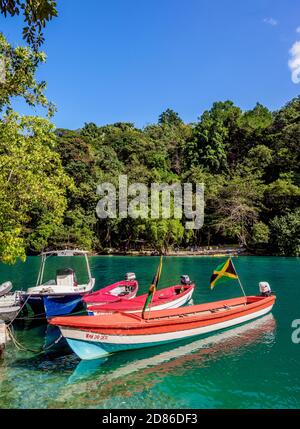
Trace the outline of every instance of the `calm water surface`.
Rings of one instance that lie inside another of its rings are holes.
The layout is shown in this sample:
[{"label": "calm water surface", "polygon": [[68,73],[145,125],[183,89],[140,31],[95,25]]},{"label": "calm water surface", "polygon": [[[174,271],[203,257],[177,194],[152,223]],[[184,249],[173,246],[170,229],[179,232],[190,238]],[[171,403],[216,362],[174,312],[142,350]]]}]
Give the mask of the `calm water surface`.
[{"label": "calm water surface", "polygon": [[[12,343],[7,346],[5,358],[0,364],[0,408],[191,408],[300,408],[300,344],[294,344],[291,339],[292,331],[291,323],[295,319],[300,319],[300,258],[251,257],[241,257],[233,259],[247,294],[257,294],[259,280],[269,281],[278,298],[272,313],[260,319],[204,338],[200,337],[163,346],[119,353],[101,360],[81,361],[62,343],[50,350],[46,355],[16,350]],[[193,301],[199,303],[233,297],[241,295],[237,284],[218,285],[212,292],[209,288],[209,280],[212,270],[225,258],[207,257],[170,257],[165,259],[160,287],[178,283],[181,274],[188,274],[197,283]],[[121,279],[127,271],[135,271],[140,284],[140,293],[146,292],[158,262],[158,257],[90,257],[91,268],[98,288]],[[28,348],[38,349],[51,342],[57,333],[50,331],[42,321],[21,320],[14,329],[17,339]],[[25,264],[19,263],[14,266],[0,265],[0,283],[11,279],[16,289],[24,289],[35,284],[39,263],[39,257],[30,257]],[[49,263],[49,276],[53,275],[55,269],[72,261],[65,258],[53,258]],[[83,277],[83,260],[76,257],[76,266],[79,278]]]}]

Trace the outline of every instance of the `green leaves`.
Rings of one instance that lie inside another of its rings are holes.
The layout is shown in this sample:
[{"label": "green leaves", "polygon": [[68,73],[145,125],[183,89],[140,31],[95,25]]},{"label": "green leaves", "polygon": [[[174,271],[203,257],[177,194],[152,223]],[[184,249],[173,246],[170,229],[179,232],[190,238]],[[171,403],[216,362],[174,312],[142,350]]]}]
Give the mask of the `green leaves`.
[{"label": "green leaves", "polygon": [[39,251],[46,246],[48,239],[52,234],[54,225],[58,225],[62,222],[66,204],[66,188],[71,187],[72,182],[62,168],[60,157],[54,150],[56,142],[52,124],[46,119],[29,116],[22,117],[11,111],[0,123],[0,259],[6,262],[14,262],[17,257],[24,258],[26,247],[29,246],[31,250]]},{"label": "green leaves", "polygon": [[6,17],[8,15],[13,16],[22,14],[25,22],[27,24],[23,29],[22,34],[25,41],[32,47],[34,51],[37,51],[44,41],[43,33],[42,31],[48,21],[50,21],[53,17],[57,17],[56,1],[52,0],[0,0],[0,12]]},{"label": "green leaves", "polygon": [[[74,131],[60,129],[55,132],[52,124],[43,118],[21,117],[10,111],[0,123],[0,258],[6,262],[12,262],[17,258],[24,258],[27,252],[38,252],[47,247],[72,246],[95,250],[115,247],[124,249],[149,248],[161,251],[174,247],[192,245],[210,245],[224,243],[238,243],[255,251],[268,251],[284,254],[298,254],[299,234],[298,222],[300,194],[299,147],[299,124],[297,118],[298,100],[289,105],[286,117],[282,111],[273,115],[260,104],[248,112],[243,112],[231,102],[215,103],[210,110],[204,113],[197,124],[184,124],[175,112],[169,109],[161,115],[159,122],[138,130],[132,123],[118,123],[99,127],[94,123],[86,124],[82,130]],[[185,231],[183,219],[130,219],[96,219],[95,210],[98,199],[96,188],[100,182],[109,182],[118,186],[119,174],[128,174],[129,183],[140,182],[150,187],[151,182],[166,183],[205,183],[205,219],[203,228],[197,231]],[[34,53],[23,47],[19,52],[21,65],[28,60],[32,67]],[[28,95],[34,97],[39,93],[32,88]],[[39,89],[44,90],[45,84],[41,81]]]},{"label": "green leaves", "polygon": [[283,216],[276,216],[270,223],[271,230],[272,236],[272,243],[275,251],[282,255],[300,256],[300,208],[297,208],[296,210],[287,214]]},{"label": "green leaves", "polygon": [[269,242],[270,236],[270,230],[268,226],[261,221],[253,225],[251,237],[251,242],[255,245],[266,244]]},{"label": "green leaves", "polygon": [[[294,210],[299,204],[299,166],[295,157],[298,153],[298,125],[297,119],[298,100],[287,106],[289,112],[285,121],[283,111],[274,115],[259,103],[251,110],[244,112],[230,101],[214,103],[211,109],[203,113],[197,124],[185,124],[173,110],[168,109],[160,115],[158,123],[147,125],[142,131],[130,123],[119,123],[98,127],[94,123],[86,124],[80,132],[63,131],[59,136],[61,144],[58,149],[67,172],[72,175],[76,183],[76,191],[69,194],[69,213],[81,208],[85,211],[80,217],[90,218],[94,210],[94,190],[99,182],[107,181],[117,185],[118,174],[127,174],[130,182],[142,182],[149,186],[151,182],[168,183],[180,182],[205,183],[205,220],[203,228],[198,231],[185,231],[181,219],[123,219],[97,220],[95,224],[90,223],[95,238],[99,239],[103,247],[125,246],[126,250],[133,246],[148,246],[160,250],[179,245],[206,245],[228,242],[251,246],[252,250],[271,243],[274,229],[270,228],[270,221],[276,216],[282,216],[290,209]],[[65,218],[65,229],[69,227]]]},{"label": "green leaves", "polygon": [[159,117],[158,123],[161,125],[173,126],[177,127],[175,126],[183,125],[183,121],[182,120],[176,112],[171,109],[168,108],[167,110],[162,113]]},{"label": "green leaves", "polygon": [[35,76],[38,66],[46,60],[46,55],[42,52],[36,52],[28,47],[19,47],[13,48],[7,41],[2,33],[0,33],[0,57],[4,65],[2,73],[3,77],[0,82],[0,112],[10,107],[12,98],[21,97],[31,106],[40,105],[48,110],[48,116],[52,116],[55,110],[54,105],[47,100],[44,94],[46,87],[45,81],[37,82]]},{"label": "green leaves", "polygon": [[232,101],[214,103],[211,110],[204,112],[194,129],[191,137],[187,142],[185,152],[189,166],[194,166],[200,163],[210,172],[215,174],[228,171],[228,166],[227,151],[230,139],[236,125],[237,120],[241,114],[240,109],[234,105]]},{"label": "green leaves", "polygon": [[215,209],[216,220],[215,225],[216,231],[236,240],[241,244],[246,246],[250,238],[250,231],[254,224],[258,221],[260,212],[262,208],[262,203],[264,187],[262,182],[256,175],[242,175],[236,174],[230,178],[228,182],[222,189],[220,193],[220,198],[216,200]]},{"label": "green leaves", "polygon": [[168,219],[152,220],[150,219],[146,221],[146,237],[148,242],[156,249],[160,251],[168,250],[168,247],[174,245],[174,244],[179,245],[183,239],[185,230],[180,220],[176,219]]}]

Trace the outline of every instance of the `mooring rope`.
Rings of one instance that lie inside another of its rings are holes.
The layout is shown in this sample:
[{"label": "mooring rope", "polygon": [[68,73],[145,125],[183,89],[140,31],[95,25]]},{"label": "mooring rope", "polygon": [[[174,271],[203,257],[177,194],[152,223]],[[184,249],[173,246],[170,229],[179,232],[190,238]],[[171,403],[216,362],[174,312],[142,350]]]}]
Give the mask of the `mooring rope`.
[{"label": "mooring rope", "polygon": [[7,326],[7,330],[10,337],[13,343],[18,350],[27,351],[37,354],[41,354],[55,346],[62,338],[62,335],[61,335],[52,343],[46,347],[42,347],[40,350],[34,349],[32,349],[28,347],[26,347],[17,340],[9,326]]},{"label": "mooring rope", "polygon": [[[44,317],[37,317],[40,316],[46,316],[46,313],[40,313],[33,316],[25,317],[18,317],[18,316],[22,311],[26,305],[31,295],[28,295],[26,299],[21,306],[16,315],[14,319],[9,322],[6,326],[8,334],[16,348],[20,350],[27,351],[37,354],[41,354],[55,346],[63,337],[61,334],[53,343],[50,344],[50,345],[39,350],[29,348],[20,343],[13,334],[11,327],[12,323],[16,320],[43,320],[46,318]],[[82,313],[82,310],[72,313],[74,315]]]},{"label": "mooring rope", "polygon": [[27,303],[31,295],[28,295],[28,296],[24,302],[20,307],[20,308],[17,313],[14,319],[10,321],[11,322],[7,324],[8,329],[11,326],[13,322],[18,316],[21,312]]},{"label": "mooring rope", "polygon": [[[32,316],[15,317],[13,321],[16,320],[45,320],[46,318],[46,313],[37,313],[39,314],[35,314]],[[43,316],[44,317],[39,317],[39,316]]]},{"label": "mooring rope", "polygon": [[[46,318],[46,313],[38,313],[40,314],[35,314],[32,316],[17,317],[13,320],[45,320]],[[72,312],[71,315],[73,316],[82,314],[84,310],[79,310],[76,312]],[[37,316],[41,316],[44,315],[44,317],[39,317]],[[52,316],[55,317],[59,317],[57,316]],[[84,315],[86,315],[85,313]]]}]

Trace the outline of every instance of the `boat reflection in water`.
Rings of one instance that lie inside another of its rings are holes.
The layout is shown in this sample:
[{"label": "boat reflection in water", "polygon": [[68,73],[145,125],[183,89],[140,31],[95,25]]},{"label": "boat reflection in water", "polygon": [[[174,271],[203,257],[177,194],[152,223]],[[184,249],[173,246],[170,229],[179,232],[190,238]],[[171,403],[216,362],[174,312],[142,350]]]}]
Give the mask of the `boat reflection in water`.
[{"label": "boat reflection in water", "polygon": [[[241,354],[246,352],[248,346],[258,343],[273,345],[275,340],[276,321],[271,313],[264,317],[240,326],[194,341],[180,341],[181,345],[175,348],[170,345],[160,346],[161,353],[157,353],[159,348],[138,350],[108,356],[102,359],[90,361],[80,361],[73,374],[69,377],[67,386],[61,389],[58,402],[72,399],[73,405],[76,399],[84,402],[87,391],[94,399],[93,403],[98,403],[110,397],[112,392],[126,396],[131,395],[128,383],[134,385],[135,392],[150,388],[164,377],[176,371],[176,375],[187,371],[191,366],[198,367],[206,365],[211,361],[232,354]],[[155,373],[160,376],[154,379],[151,374]]]},{"label": "boat reflection in water", "polygon": [[51,325],[47,325],[44,337],[44,343],[43,348],[44,352],[46,355],[57,354],[69,354],[71,351],[66,341],[61,335],[60,330],[56,327]]}]

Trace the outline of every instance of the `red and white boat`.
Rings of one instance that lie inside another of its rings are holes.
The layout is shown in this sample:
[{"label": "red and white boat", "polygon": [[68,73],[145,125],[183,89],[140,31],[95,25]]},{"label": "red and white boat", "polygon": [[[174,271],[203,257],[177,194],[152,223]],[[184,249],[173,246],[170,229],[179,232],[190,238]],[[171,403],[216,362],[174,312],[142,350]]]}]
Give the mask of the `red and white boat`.
[{"label": "red and white boat", "polygon": [[[186,304],[192,297],[195,286],[195,284],[183,284],[179,285],[173,286],[156,291],[153,296],[150,307],[151,311],[156,310],[164,310],[172,308],[177,308]],[[109,312],[136,313],[142,312],[144,306],[147,298],[147,294],[143,294],[130,300],[125,300],[123,299],[113,303],[102,305],[91,305],[87,302],[88,313],[91,315],[98,315]]]},{"label": "red and white boat", "polygon": [[82,300],[86,305],[88,307],[96,305],[101,306],[110,303],[114,303],[123,300],[127,301],[135,297],[137,293],[138,289],[138,283],[136,277],[134,273],[128,273],[125,275],[125,279],[105,287],[95,292],[89,294],[83,297]]},{"label": "red and white boat", "polygon": [[63,335],[74,352],[82,359],[96,359],[117,351],[128,350],[158,345],[206,334],[243,323],[262,316],[271,311],[275,301],[275,295],[268,296],[248,296],[214,302],[174,309],[146,312],[146,319],[140,314],[123,313],[107,314],[96,316],[84,316],[58,317],[51,320],[51,324],[59,327]]}]

